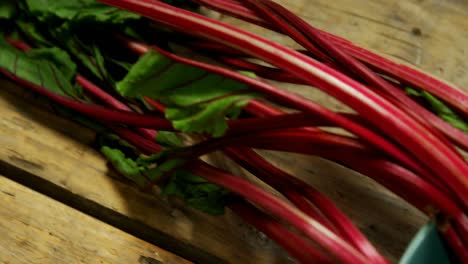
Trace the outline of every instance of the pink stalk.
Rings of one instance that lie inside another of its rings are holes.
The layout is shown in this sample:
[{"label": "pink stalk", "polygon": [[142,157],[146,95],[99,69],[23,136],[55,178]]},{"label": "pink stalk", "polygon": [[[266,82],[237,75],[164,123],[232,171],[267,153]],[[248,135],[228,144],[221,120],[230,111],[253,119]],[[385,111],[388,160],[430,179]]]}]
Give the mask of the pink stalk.
[{"label": "pink stalk", "polygon": [[365,257],[360,254],[353,248],[339,237],[329,230],[297,209],[275,196],[255,186],[243,179],[231,175],[204,163],[199,163],[189,168],[191,172],[204,178],[213,183],[223,187],[251,201],[274,216],[282,220],[291,224],[301,232],[309,237],[335,256],[341,261],[345,263],[368,263]]},{"label": "pink stalk", "polygon": [[[319,212],[317,208],[313,206],[309,200],[296,190],[292,189],[288,183],[287,185],[283,186],[277,190],[281,193],[298,208],[307,215],[314,219],[321,224],[330,230],[336,233],[336,228]],[[239,164],[239,162],[235,162]]]},{"label": "pink stalk", "polygon": [[[212,65],[180,57],[155,47],[152,47],[160,53],[177,62],[200,68],[208,71],[228,77],[243,83],[248,84],[251,88],[263,93],[267,94],[269,98],[283,105],[293,105],[297,108],[328,121],[346,129],[361,137],[361,138],[377,148],[382,150],[401,162],[419,174],[429,178],[431,178],[427,171],[414,161],[409,155],[398,148],[391,142],[366,127],[353,122],[321,106],[298,95],[285,91],[279,89],[267,83],[260,80],[251,78],[245,75]],[[126,40],[126,43],[129,48],[140,54],[145,54],[150,48],[146,45],[140,43]]]},{"label": "pink stalk", "polygon": [[[302,263],[310,263],[310,261],[320,261],[320,263],[329,263],[330,261],[327,256],[324,255],[315,248],[303,238],[292,232],[287,229],[277,221],[246,203],[241,203],[237,202],[228,206],[243,219],[254,226],[274,240],[290,254]],[[134,133],[127,129],[113,126],[111,129],[124,139],[135,145],[144,152],[149,154],[156,153],[162,148],[153,141],[144,138]],[[203,163],[197,162],[196,165],[197,166]]]},{"label": "pink stalk", "polygon": [[[371,172],[371,176],[375,175],[378,177],[372,177],[386,186],[391,190],[399,194],[404,193],[402,197],[409,199],[412,203],[422,210],[432,214],[433,212],[432,206],[428,206],[425,202],[418,202],[421,201],[428,200],[435,201],[436,208],[441,208],[443,212],[448,215],[455,216],[460,215],[460,210],[452,206],[450,202],[446,199],[444,195],[439,194],[438,190],[427,184],[416,176],[412,176],[406,178],[409,172],[389,164],[383,166],[378,163],[375,164],[378,167],[372,166],[368,169],[368,164],[374,164],[372,161],[366,161],[364,158],[365,165],[361,166],[359,171],[364,173]],[[140,136],[127,132],[129,133],[119,133],[123,138],[131,142],[138,144],[138,146],[149,153],[154,153],[155,147],[157,144],[146,139],[140,138]],[[363,159],[359,157],[353,157],[356,163],[350,166],[355,168],[356,164],[362,164]],[[450,233],[451,236],[455,235],[458,240],[452,242],[457,246],[461,243],[459,237],[454,233]],[[342,150],[338,150],[338,151],[330,155],[330,157],[339,157],[338,153],[344,154]],[[297,179],[293,177],[288,179],[288,183],[297,184]],[[353,159],[349,160],[350,155],[345,154],[341,156],[349,157],[347,162],[345,158],[345,164],[353,163]],[[289,242],[282,241],[278,241],[282,245]],[[341,158],[337,159],[343,161],[344,160]],[[454,219],[460,219],[458,216]],[[279,179],[271,179],[274,181]]]},{"label": "pink stalk", "polygon": [[138,114],[126,111],[113,110],[103,107],[97,105],[80,102],[59,95],[45,88],[20,78],[6,70],[0,69],[1,73],[18,83],[62,105],[88,116],[108,122],[117,123],[126,123],[124,124],[140,127],[152,127],[161,130],[173,130],[172,124],[165,119],[151,116]]},{"label": "pink stalk", "polygon": [[317,149],[316,154],[330,160],[351,168],[356,171],[373,179],[393,192],[408,201],[422,211],[427,213],[432,216],[436,208],[448,216],[458,220],[463,220],[464,211],[460,208],[443,193],[438,189],[425,181],[410,171],[390,161],[373,156],[361,155],[357,156],[355,153],[346,151],[339,151],[331,149]]},{"label": "pink stalk", "polygon": [[287,251],[293,257],[301,263],[307,264],[310,263],[332,263],[329,258],[298,235],[290,231],[274,219],[252,206],[245,202],[236,202],[229,205],[230,208],[246,222],[250,224],[260,231],[264,233],[269,237],[275,241]]},{"label": "pink stalk", "polygon": [[383,258],[366,238],[342,212],[335,206],[333,202],[319,192],[311,186],[289,174],[272,165],[260,156],[251,150],[243,148],[236,150],[230,149],[225,152],[231,157],[262,180],[273,187],[281,191],[283,186],[288,186],[292,184],[296,188],[301,192],[322,212],[333,225],[344,239],[348,241],[363,254],[373,263],[387,263],[387,261]]},{"label": "pink stalk", "polygon": [[[100,100],[113,107],[118,110],[125,111],[133,111],[129,107],[113,97],[101,89],[81,75],[77,74],[76,78],[76,82],[81,85],[84,89]],[[9,43],[15,47],[21,50],[26,51],[32,49],[29,45],[21,41],[12,38],[8,36],[6,38]],[[140,128],[136,128],[140,133],[151,138],[156,139],[157,132],[153,130],[146,129]]]},{"label": "pink stalk", "polygon": [[[272,138],[271,139],[263,137],[261,139],[255,140],[250,140],[254,146],[261,148],[279,150],[291,151],[293,148],[295,152],[306,154],[310,153],[310,145],[304,144],[298,141],[293,141],[297,143],[290,145],[292,141],[284,142],[279,141]],[[208,65],[183,58],[177,56],[163,51],[157,50],[172,59],[181,63],[185,63],[190,65],[195,66],[221,74],[229,74],[228,77],[238,78],[237,80],[243,81],[248,80],[250,85],[269,85],[263,82],[260,82],[254,79],[250,79],[243,75],[227,71],[221,68]],[[409,167],[416,171],[419,175],[424,175],[429,181],[440,189],[445,191],[449,196],[453,197],[453,192],[448,191],[446,187],[428,174],[416,164],[412,163],[405,163],[410,164]],[[147,53],[149,47],[143,44],[134,42],[127,42],[128,46],[141,54]],[[304,99],[298,103],[305,102],[304,110],[311,110],[309,105],[310,103],[314,108],[316,105]],[[205,153],[210,151],[206,145],[205,147],[200,147]],[[212,145],[213,149],[217,148],[216,145]],[[295,103],[297,102],[293,100],[291,104]],[[337,114],[331,112],[332,116]],[[311,139],[311,138],[306,136],[306,138]],[[243,140],[238,140],[244,143]],[[328,120],[335,120],[331,118]],[[405,158],[399,160],[404,160]],[[250,105],[252,105],[251,101]]]},{"label": "pink stalk", "polygon": [[102,2],[126,9],[148,17],[163,24],[181,31],[211,39],[239,49],[264,60],[277,67],[282,68],[311,83],[321,83],[320,88],[346,103],[367,119],[371,121],[383,131],[387,131],[390,136],[408,150],[413,152],[415,157],[438,175],[444,175],[445,182],[456,194],[464,205],[468,205],[468,165],[455,153],[438,140],[422,126],[406,115],[402,111],[362,85],[334,70],[304,55],[255,35],[225,24],[160,2],[149,0],[99,0]]},{"label": "pink stalk", "polygon": [[227,65],[232,67],[236,67],[236,68],[253,72],[260,77],[267,79],[281,82],[285,82],[295,84],[303,84],[302,80],[288,73],[275,68],[259,65],[246,61],[238,59],[221,56],[218,56],[217,59]]},{"label": "pink stalk", "polygon": [[154,142],[154,138],[150,135],[146,135],[138,136],[140,135],[134,133],[130,130],[127,128],[120,127],[116,126],[111,126],[112,131],[122,138],[138,148],[145,154],[152,155],[150,154],[155,154],[161,151],[162,150],[161,146],[157,144]]},{"label": "pink stalk", "polygon": [[[109,94],[104,91],[82,76],[77,74],[76,78],[76,82],[82,86],[86,91],[96,97],[110,106],[118,110],[132,112],[132,110],[126,105],[113,97]],[[139,133],[150,138],[155,139],[157,135],[157,131],[143,128],[135,128]]]},{"label": "pink stalk", "polygon": [[[230,120],[228,134],[235,134],[242,133],[245,134],[251,132],[290,128],[305,127],[328,126],[334,126],[334,124],[319,118],[312,118],[309,113],[298,112],[300,113],[284,114],[274,115],[263,117],[246,118],[235,120]],[[365,125],[363,120],[358,115],[346,113],[339,113],[344,117],[357,123],[361,123]]]},{"label": "pink stalk", "polygon": [[452,260],[454,257],[455,261],[455,262],[462,263],[468,263],[468,251],[466,247],[461,240],[458,235],[450,225],[446,230],[442,230],[442,234],[444,234],[445,240],[446,242],[450,247],[455,256],[452,255]]},{"label": "pink stalk", "polygon": [[[453,127],[409,98],[402,91],[393,89],[397,94],[397,98],[403,103],[404,109],[420,122],[431,124],[443,133],[455,144],[464,150],[468,150],[468,135],[462,131]],[[220,1],[198,1],[199,3],[215,9],[241,18],[245,20],[265,26],[264,23],[259,23],[258,20],[264,21],[254,15],[252,11],[243,7],[240,9],[236,8],[227,10],[221,6],[230,1],[218,0]],[[314,30],[318,33],[341,49],[346,50],[354,47],[350,42],[317,29]],[[279,76],[272,75],[272,72],[267,72],[263,69],[258,75],[280,81],[285,81],[302,84],[300,80],[293,78],[283,72],[279,72]],[[372,56],[374,64],[369,65],[378,70],[382,73],[389,73],[374,66],[381,62],[388,63],[393,69],[399,65],[362,49],[357,48],[352,51],[367,52],[367,58]],[[431,82],[445,89],[454,89],[429,76],[425,76],[425,78],[419,77],[421,83],[421,78],[426,80],[433,79]],[[239,61],[233,60],[225,61],[223,58],[223,61],[231,65],[244,66],[246,69],[246,64],[239,65]],[[393,74],[389,74],[390,76],[408,84],[415,83],[401,78]],[[354,56],[363,62],[369,64],[369,60],[364,60],[359,56]],[[343,49],[342,45],[348,45],[347,49]],[[402,66],[404,70],[408,70],[408,67]],[[231,3],[231,5],[239,5],[239,3]],[[455,89],[454,94],[460,92]],[[290,18],[286,20],[294,19],[298,17]],[[251,64],[249,69],[253,70]],[[213,48],[223,48],[218,46]],[[458,98],[463,96],[458,94]],[[351,56],[355,53],[350,52]],[[411,69],[413,72],[417,70]],[[419,75],[425,75],[421,73]]]},{"label": "pink stalk", "polygon": [[[432,129],[428,123],[435,123],[438,129],[442,129],[442,131],[465,149],[468,149],[468,135],[457,129],[446,129],[451,126],[428,111],[410,98],[402,91],[382,78],[356,59],[349,55],[317,30],[306,22],[282,6],[270,0],[262,0],[260,1],[273,10],[275,10],[277,15],[282,16],[285,20],[281,20],[274,14],[255,1],[249,0],[242,0],[253,5],[267,17],[277,24],[279,28],[289,28],[288,23],[295,25],[296,29],[300,31],[312,41],[317,43],[318,46],[322,47],[334,58],[343,65],[345,65],[358,76],[368,83],[372,87],[379,90],[396,99],[391,102],[404,110],[422,124],[428,124],[427,129],[434,134],[438,136],[438,132]],[[307,48],[309,43],[307,39],[299,39],[298,42]],[[438,137],[443,143],[445,139],[441,136]],[[459,132],[455,134],[450,134],[454,130]],[[456,137],[461,135],[461,139]],[[446,146],[451,146],[448,142]],[[444,127],[441,123],[446,124]]]},{"label": "pink stalk", "polygon": [[[429,126],[431,125],[441,132],[454,144],[464,150],[468,152],[468,134],[452,126],[411,99],[399,88],[392,84],[391,83],[390,87],[398,100],[393,100],[392,102],[402,109],[403,109],[414,118],[423,124],[427,124],[432,133],[439,133]],[[261,77],[272,80],[297,84],[304,84],[304,81],[288,73],[276,68],[267,67],[236,58],[222,56],[217,58],[217,59],[228,65],[239,69],[251,71]],[[216,46],[209,42],[207,46],[211,48],[208,52],[211,52],[213,48],[219,48],[220,45]],[[222,46],[224,50],[233,50],[225,46]],[[446,140],[440,134],[439,139],[442,140]],[[450,148],[450,143],[446,143]]]},{"label": "pink stalk", "polygon": [[268,150],[285,151],[306,154],[311,154],[316,153],[315,148],[320,147],[326,148],[330,147],[341,148],[343,151],[348,150],[360,153],[376,153],[373,150],[353,139],[335,135],[324,132],[320,133],[312,133],[305,131],[294,129],[285,129],[281,130],[251,133],[247,135],[236,135],[223,137],[221,138],[208,140],[191,147],[190,146],[189,156],[201,156],[216,150],[234,146],[246,146],[254,148],[259,148]]},{"label": "pink stalk", "polygon": [[[468,94],[464,91],[453,87],[414,68],[399,64],[358,46],[347,40],[324,31],[319,30],[319,32],[354,57],[371,66],[381,73],[385,74],[413,87],[428,91],[444,101],[456,109],[466,117],[468,114]],[[201,0],[197,0],[198,4],[214,9],[223,13],[229,14],[249,22],[277,31],[278,29],[262,19],[258,17],[256,13],[242,5],[239,1],[227,0],[217,0],[211,1]],[[229,8],[226,8],[225,4],[229,4]]]},{"label": "pink stalk", "polygon": [[144,98],[147,103],[156,110],[160,112],[164,112],[165,110],[165,106],[158,102],[148,97],[146,97]]}]

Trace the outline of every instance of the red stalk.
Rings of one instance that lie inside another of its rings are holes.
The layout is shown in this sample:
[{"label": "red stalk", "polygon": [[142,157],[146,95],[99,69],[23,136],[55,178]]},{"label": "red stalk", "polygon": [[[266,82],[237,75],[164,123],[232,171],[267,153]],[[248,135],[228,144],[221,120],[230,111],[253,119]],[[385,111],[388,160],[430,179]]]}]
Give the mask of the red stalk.
[{"label": "red stalk", "polygon": [[172,124],[165,119],[144,115],[134,113],[126,111],[112,110],[97,105],[79,102],[56,94],[47,89],[35,84],[17,77],[17,76],[3,69],[0,69],[1,73],[18,83],[64,106],[68,107],[85,115],[108,122],[117,123],[123,123],[129,125],[140,127],[152,127],[161,130],[173,130]]},{"label": "red stalk", "polygon": [[[328,258],[318,251],[303,239],[290,231],[273,219],[253,207],[246,204],[241,204],[237,203],[229,206],[245,220],[253,225],[266,234],[280,245],[284,247],[291,255],[303,263],[310,263],[311,260],[319,261],[321,263],[326,263],[330,262]],[[158,152],[162,149],[159,145],[152,141],[150,141],[135,134],[127,129],[113,126],[112,130],[127,141],[141,149],[145,154],[153,154]],[[150,102],[155,103],[158,109],[163,111],[164,106],[151,100]],[[120,102],[103,91],[101,92],[114,101]],[[116,109],[119,104],[113,104]],[[150,140],[154,137],[149,136]]]},{"label": "red stalk", "polygon": [[[365,81],[373,88],[385,92],[388,96],[393,97],[392,103],[404,110],[422,124],[427,124],[426,129],[435,134],[438,135],[437,131],[430,127],[428,121],[432,123],[436,121],[437,128],[442,130],[446,135],[451,136],[452,140],[459,143],[464,149],[468,149],[468,135],[460,131],[454,135],[450,133],[455,129],[446,130],[446,128],[451,126],[432,114],[417,103],[409,98],[405,93],[382,78],[356,59],[349,55],[328,39],[315,28],[282,6],[270,0],[264,0],[260,1],[273,10],[276,11],[276,15],[265,9],[257,2],[250,0],[244,0],[251,4],[255,3],[255,7],[260,11],[269,19],[274,23],[279,18],[275,15],[282,16],[287,22],[283,22],[279,21],[277,25],[280,28],[289,28],[288,22],[294,25],[296,29],[304,34],[310,41],[314,42],[339,62]],[[308,48],[309,41],[301,39],[297,41],[305,47]],[[439,139],[444,142],[445,139],[440,135]],[[447,146],[451,146],[450,143],[446,142]],[[447,124],[443,127],[440,123]],[[461,135],[461,139],[456,137]]]},{"label": "red stalk", "polygon": [[262,232],[275,241],[287,251],[293,257],[301,263],[332,263],[330,259],[298,235],[290,231],[273,218],[265,214],[253,206],[252,206],[245,202],[236,202],[229,205],[230,208],[246,222],[250,224]]},{"label": "red stalk", "polygon": [[165,110],[165,106],[158,102],[148,97],[146,97],[144,98],[146,102],[156,110],[160,112],[164,112]]},{"label": "red stalk", "polygon": [[[126,105],[113,97],[109,94],[104,91],[82,76],[78,74],[76,77],[76,82],[82,86],[86,91],[99,99],[115,109],[123,111],[132,112],[132,110]],[[155,139],[157,135],[157,131],[143,128],[136,128],[139,133],[150,138]]]},{"label": "red stalk", "polygon": [[303,193],[327,218],[333,225],[344,239],[348,241],[363,254],[373,263],[388,263],[377,251],[365,237],[354,225],[334,204],[334,203],[315,189],[306,183],[283,171],[272,165],[260,156],[251,150],[243,148],[236,150],[230,149],[226,151],[228,155],[269,185],[281,191],[283,186],[289,186],[292,184],[298,191]]},{"label": "red stalk", "polygon": [[[304,84],[304,81],[299,79],[291,74],[276,68],[272,68],[259,65],[237,58],[225,57],[225,55],[246,56],[245,54],[237,53],[226,46],[211,42],[192,42],[187,45],[200,49],[205,53],[220,52],[223,56],[217,53],[217,58],[227,65],[241,69],[251,71],[264,78],[277,81],[298,84]],[[462,131],[452,126],[408,97],[401,89],[391,84],[391,88],[395,94],[396,92],[399,101],[392,101],[400,107],[401,107],[414,118],[423,124],[431,125],[444,134],[452,143],[466,151],[468,151],[468,135]],[[430,130],[434,133],[438,133],[435,130]],[[442,136],[438,137],[443,140]],[[299,52],[304,53],[304,51],[300,51]]]},{"label": "red stalk", "polygon": [[[285,246],[286,250],[287,249],[289,248],[285,245],[283,244],[286,242],[282,241],[280,240],[282,239],[277,239],[277,240],[280,244],[281,245]],[[150,144],[157,145],[154,142],[149,142],[148,146],[149,145],[152,145]],[[290,182],[294,182],[292,175],[290,181]],[[275,238],[275,236],[271,234],[269,234],[271,238],[272,237]],[[278,227],[273,228],[276,230],[278,230]],[[291,198],[294,196],[290,195],[288,196]],[[295,253],[290,251],[292,253],[293,257]],[[312,195],[313,195],[317,192],[314,191]],[[297,197],[296,195],[296,198],[301,198],[302,197]],[[295,244],[299,243],[297,242],[293,243]],[[297,203],[297,199],[295,200]],[[288,249],[291,250],[293,249]],[[140,146],[140,143],[139,144]],[[294,201],[294,198],[293,199]]]},{"label": "red stalk", "polygon": [[[267,83],[260,80],[251,78],[242,74],[212,65],[199,62],[177,56],[155,47],[152,47],[160,53],[177,62],[182,63],[196,67],[222,75],[247,84],[253,89],[268,95],[268,97],[281,104],[289,105],[293,105],[302,110],[309,113],[314,116],[317,115],[323,119],[349,130],[377,148],[379,148],[404,164],[419,174],[430,178],[427,172],[408,155],[386,139],[376,134],[369,129],[353,122],[333,112],[298,95],[284,91],[272,86]],[[126,40],[126,45],[137,53],[144,54],[150,49],[146,44]]]},{"label": "red stalk", "polygon": [[[228,206],[245,221],[249,223],[275,241],[287,251],[293,257],[300,261],[300,263],[310,263],[316,261],[320,263],[329,263],[330,261],[327,257],[302,238],[296,234],[291,232],[278,222],[272,218],[255,208],[245,203],[235,203]],[[124,139],[135,145],[145,153],[150,154],[156,153],[162,148],[154,142],[141,137],[126,129],[113,127],[112,130]]]},{"label": "red stalk", "polygon": [[[172,59],[181,63],[185,63],[189,65],[195,66],[221,74],[236,78],[238,80],[246,82],[254,87],[253,85],[266,85],[270,90],[275,88],[268,87],[268,84],[258,81],[254,79],[250,79],[244,75],[231,72],[221,68],[201,63],[187,59],[179,57],[161,50],[157,51]],[[252,140],[248,142],[255,141],[251,144],[256,144],[257,147],[269,149],[291,151],[293,148],[295,152],[306,154],[310,152],[309,145],[305,145],[300,142],[295,143],[293,147],[289,143],[291,142],[281,142],[273,138],[267,143],[263,143],[268,138],[262,138],[256,141],[252,139]],[[448,191],[447,188],[436,179],[429,175],[416,164],[403,157],[402,159],[410,164],[409,167],[416,171],[419,175],[424,175],[429,181],[449,195],[453,197],[453,192]],[[128,40],[127,45],[134,50],[142,54],[146,53],[148,51],[149,47],[143,44],[129,41]],[[298,102],[299,104],[305,102],[304,110],[310,110],[307,106],[318,107],[314,104],[305,100],[300,101],[298,100],[292,102],[291,104]],[[209,152],[208,147],[199,147],[205,152]],[[330,111],[333,116],[337,115]],[[239,143],[245,143],[244,141]]]},{"label": "red stalk", "polygon": [[253,148],[259,148],[268,150],[285,151],[312,155],[316,152],[315,148],[327,148],[331,147],[363,153],[374,153],[376,152],[361,143],[350,138],[339,136],[324,132],[318,133],[311,133],[307,131],[292,129],[284,129],[280,130],[251,133],[247,135],[238,135],[228,136],[221,138],[208,140],[191,147],[191,150],[188,152],[190,156],[201,156],[216,150],[234,146],[247,146]]},{"label": "red stalk", "polygon": [[253,72],[258,76],[267,79],[281,82],[285,82],[295,84],[303,84],[303,81],[292,75],[286,72],[282,71],[278,69],[260,65],[243,60],[222,56],[218,56],[217,59],[227,65],[233,67]]},{"label": "red stalk", "polygon": [[[318,117],[311,117],[309,113],[301,113],[284,114],[272,115],[263,117],[245,118],[237,120],[230,120],[228,133],[233,134],[240,134],[238,133],[246,134],[250,132],[265,131],[276,129],[280,129],[304,127],[329,126],[334,126],[334,124],[330,123],[326,120],[321,119]],[[357,123],[365,123],[358,115],[346,113],[339,113],[344,117]]]},{"label": "red stalk", "polygon": [[447,195],[432,185],[428,183],[410,171],[392,162],[373,156],[361,155],[357,156],[355,153],[346,151],[337,151],[330,149],[317,149],[317,154],[325,158],[346,166],[373,179],[393,192],[408,201],[422,211],[430,215],[434,215],[434,208],[439,209],[446,215],[455,219],[463,219],[464,212],[453,202],[449,199]]},{"label": "red stalk", "polygon": [[[351,42],[347,40],[324,31],[317,30],[323,35],[354,57],[367,64],[383,74],[387,75],[413,87],[425,90],[440,98],[466,116],[468,115],[468,94],[464,91],[453,87],[441,81],[418,70],[408,66],[396,63],[372,52],[360,47],[356,46]],[[278,29],[262,19],[258,17],[256,13],[245,7],[237,1],[227,0],[217,0],[213,1],[197,0],[199,4],[236,17],[272,30],[278,31]],[[230,8],[226,8],[226,4],[230,4]]]},{"label": "red stalk", "polygon": [[153,141],[154,139],[151,135],[147,136],[143,135],[141,136],[132,132],[132,131],[126,128],[124,128],[116,126],[111,126],[112,131],[116,133],[117,135],[130,143],[138,148],[145,154],[152,155],[150,154],[155,154],[161,151],[162,150],[161,146],[157,144]]},{"label": "red stalk", "polygon": [[468,251],[466,247],[461,240],[458,235],[451,226],[449,226],[446,231],[442,230],[442,234],[444,234],[445,240],[446,242],[450,247],[455,256],[455,261],[459,263],[468,263]]},{"label": "red stalk", "polygon": [[[109,94],[104,91],[81,75],[77,74],[76,78],[76,82],[81,85],[84,89],[100,100],[118,110],[133,112],[129,107],[113,97]],[[29,45],[19,40],[16,40],[8,36],[6,38],[9,43],[15,47],[21,50],[26,51],[32,49]],[[153,130],[138,128],[137,130],[142,134],[151,138],[156,138],[157,132]]]},{"label": "red stalk", "polygon": [[263,190],[240,178],[231,175],[227,173],[203,163],[198,163],[188,169],[192,172],[204,178],[213,183],[223,187],[253,202],[260,207],[282,220],[291,224],[301,232],[309,237],[344,263],[367,263],[366,259],[352,247],[332,232],[281,199]]},{"label": "red stalk", "polygon": [[423,127],[387,101],[360,84],[328,67],[292,50],[220,22],[162,3],[148,0],[99,0],[102,2],[123,8],[141,14],[170,27],[214,40],[244,51],[259,58],[263,59],[271,64],[284,69],[311,83],[321,83],[320,88],[348,104],[359,113],[378,126],[383,131],[388,131],[390,136],[408,150],[413,152],[415,157],[438,175],[444,175],[446,183],[451,187],[464,205],[468,204],[468,166],[458,155],[449,149]]},{"label": "red stalk", "polygon": [[[330,230],[336,233],[336,229],[311,203],[307,198],[302,195],[297,191],[291,188],[287,185],[283,186],[279,189],[276,189],[281,193],[298,208],[307,215],[314,219],[321,224]],[[236,161],[237,164],[241,164],[240,163]]]}]

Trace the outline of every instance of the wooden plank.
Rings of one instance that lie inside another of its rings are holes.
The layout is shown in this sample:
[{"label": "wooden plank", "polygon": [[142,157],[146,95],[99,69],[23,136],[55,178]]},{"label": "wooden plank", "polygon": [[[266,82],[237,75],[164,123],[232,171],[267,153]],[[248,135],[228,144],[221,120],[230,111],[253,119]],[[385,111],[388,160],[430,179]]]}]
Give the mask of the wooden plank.
[{"label": "wooden plank", "polygon": [[147,263],[170,264],[181,264],[190,263],[182,258],[126,233],[76,210],[10,180],[0,175],[0,229],[0,252],[0,263],[13,263],[17,264],[26,263],[108,263],[143,264]]},{"label": "wooden plank", "polygon": [[230,214],[220,217],[212,217],[168,201],[156,194],[144,193],[110,172],[104,159],[88,145],[94,139],[94,133],[72,122],[63,119],[37,105],[37,96],[27,92],[9,81],[3,80],[0,85],[0,108],[2,112],[0,119],[0,172],[22,183],[54,197],[100,219],[143,238],[186,258],[204,263],[212,263],[252,261],[260,263],[271,263],[272,259],[284,263],[288,263],[292,260],[274,245],[255,232]]},{"label": "wooden plank", "polygon": [[[0,170],[15,176],[15,180],[38,178],[45,180],[43,191],[49,193],[63,193],[55,199],[65,199],[74,206],[113,224],[190,258],[200,260],[204,263],[217,263],[221,261],[255,263],[285,263],[292,262],[277,247],[243,225],[231,214],[218,218],[210,217],[167,201],[155,195],[142,193],[124,182],[108,176],[109,172],[105,163],[99,155],[86,145],[93,140],[93,133],[68,121],[56,117],[34,106],[36,98],[22,92],[8,82],[4,82],[0,94],[0,143],[4,147],[0,151]],[[425,1],[403,1],[399,0],[377,1],[353,0],[281,0],[281,2],[304,17],[318,27],[345,37],[365,47],[373,49],[383,54],[416,66],[459,85],[468,87],[468,61],[465,54],[468,41],[468,3],[464,1],[433,0]],[[287,170],[303,178],[332,198],[343,211],[348,214],[378,248],[394,262],[399,258],[409,240],[426,219],[413,208],[387,192],[376,184],[348,170],[316,158],[265,152],[267,157]],[[302,93],[334,109],[347,109],[336,101],[313,89],[295,86],[283,86],[287,89]],[[284,43],[291,43],[288,39],[269,32],[263,31],[230,18],[222,17],[224,21],[243,27]]]}]

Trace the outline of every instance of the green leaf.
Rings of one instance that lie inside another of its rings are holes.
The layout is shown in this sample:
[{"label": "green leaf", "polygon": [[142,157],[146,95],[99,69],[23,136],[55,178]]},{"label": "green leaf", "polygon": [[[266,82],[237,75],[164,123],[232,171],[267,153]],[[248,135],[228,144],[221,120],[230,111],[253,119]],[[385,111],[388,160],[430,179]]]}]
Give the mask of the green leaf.
[{"label": "green leaf", "polygon": [[101,153],[105,156],[117,171],[127,178],[135,182],[138,186],[142,187],[147,186],[148,182],[142,173],[146,169],[138,165],[134,160],[127,158],[123,152],[118,149],[113,149],[106,146],[101,147]]},{"label": "green leaf", "polygon": [[459,129],[468,134],[468,123],[466,122],[458,115],[451,109],[440,100],[436,97],[429,93],[425,91],[418,91],[414,89],[408,88],[407,87],[406,91],[409,95],[422,98],[426,102],[430,105],[431,111],[437,115],[442,119],[454,127]]},{"label": "green leaf", "polygon": [[27,55],[32,58],[43,61],[47,61],[51,63],[58,68],[64,77],[68,80],[72,81],[76,74],[77,69],[75,64],[71,60],[67,53],[62,50],[55,48],[42,48],[40,49],[32,49],[26,53]]},{"label": "green leaf", "polygon": [[177,134],[173,132],[167,131],[158,131],[156,138],[156,142],[161,145],[171,147],[179,147],[183,145],[181,140]]},{"label": "green leaf", "polygon": [[165,114],[167,119],[171,120],[175,128],[185,133],[209,133],[215,137],[222,136],[227,128],[226,116],[236,118],[244,107],[255,95],[249,92],[247,85],[206,71],[198,68],[175,62],[155,51],[150,51],[140,58],[123,80],[117,83],[117,91],[126,97],[139,98],[146,96],[162,102],[167,106]]},{"label": "green leaf", "polygon": [[12,0],[4,0],[0,1],[0,19],[3,19],[8,20],[12,18],[16,15],[17,12],[16,1]]},{"label": "green leaf", "polygon": [[35,45],[35,46],[44,47],[50,47],[54,46],[52,42],[46,38],[39,28],[39,24],[33,21],[25,19],[18,19],[17,21],[16,19],[16,24],[20,31],[25,35],[28,40],[32,41]]},{"label": "green leaf", "polygon": [[163,194],[176,196],[186,201],[187,205],[207,213],[214,215],[219,215],[224,213],[224,208],[228,200],[229,192],[226,190],[216,185],[209,183],[204,179],[198,176],[183,170],[178,170],[171,178],[169,182],[163,187]]},{"label": "green leaf", "polygon": [[117,8],[98,3],[94,0],[25,0],[28,11],[40,21],[50,23],[60,23],[60,21],[70,21],[74,25],[84,23],[95,23],[118,24],[122,24],[130,20],[135,20],[140,18],[140,16]]},{"label": "green leaf", "polygon": [[2,37],[0,39],[0,48],[2,51],[0,54],[0,67],[21,78],[63,96],[67,96],[76,98],[80,98],[82,94],[72,83],[74,75],[76,74],[76,66],[70,58],[67,53],[60,49],[56,48],[47,48],[35,49],[25,52],[18,50],[12,46]]}]

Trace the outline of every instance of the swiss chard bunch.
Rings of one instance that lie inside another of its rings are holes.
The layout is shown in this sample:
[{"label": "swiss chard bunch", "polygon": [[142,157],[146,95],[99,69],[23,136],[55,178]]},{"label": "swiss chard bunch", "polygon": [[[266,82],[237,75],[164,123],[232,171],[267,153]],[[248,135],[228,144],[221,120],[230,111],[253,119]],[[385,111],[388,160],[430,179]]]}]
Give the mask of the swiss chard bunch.
[{"label": "swiss chard bunch", "polygon": [[[460,259],[464,260],[463,238],[467,238],[468,166],[454,146],[468,150],[468,138],[466,133],[467,95],[418,71],[389,61],[333,35],[316,29],[280,5],[270,0],[163,1],[141,0],[49,0],[3,1],[0,5],[0,22],[4,36],[0,38],[0,72],[72,111],[62,111],[69,117],[91,126],[101,135],[96,146],[118,172],[142,188],[160,185],[163,194],[179,197],[191,206],[211,214],[221,214],[227,206],[275,240],[300,262],[330,262],[335,259],[349,263],[383,263],[387,262],[343,213],[329,200],[311,186],[268,162],[251,149],[256,148],[316,155],[341,164],[372,178],[436,220],[444,219],[442,232]],[[193,2],[288,35],[305,49],[296,51],[242,30],[196,14]],[[321,89],[354,109],[354,113],[335,112],[301,96],[278,88],[265,79],[302,84]],[[205,163],[199,157],[217,149],[283,195],[281,199],[243,179]],[[347,136],[322,129],[329,126],[343,128],[354,136]],[[313,240],[331,255],[325,255],[308,240]],[[285,225],[293,227],[300,235],[291,232]],[[187,8],[181,9],[162,2]]]},{"label": "swiss chard bunch", "polygon": [[[15,27],[8,29],[0,39],[0,68],[6,73],[36,86],[54,98],[58,96],[68,107],[71,100],[92,106],[97,103],[95,94],[89,91],[89,83],[83,82],[83,74],[106,87],[108,92],[120,95],[139,104],[141,109],[151,108],[143,98],[150,98],[166,105],[165,118],[170,121],[173,129],[190,134],[205,134],[217,137],[222,136],[228,128],[227,120],[236,118],[241,112],[242,107],[255,96],[246,85],[206,71],[176,62],[154,50],[139,58],[128,52],[122,52],[122,48],[112,44],[119,40],[117,36],[134,37],[140,39],[149,39],[153,37],[139,33],[146,30],[153,32],[154,25],[138,15],[92,1],[25,1],[5,1],[0,7],[0,20]],[[161,177],[169,173],[176,173],[160,183],[164,194],[179,196],[192,206],[209,213],[220,214],[224,209],[224,197],[229,193],[224,189],[209,183],[205,180],[187,172],[177,170],[186,161],[182,159],[162,159],[174,149],[184,148],[178,135],[170,131],[149,132],[149,141],[162,145],[164,149],[147,158],[139,152],[138,148],[113,133],[112,128],[106,129],[99,125],[93,124],[105,138],[114,140],[101,140],[97,146],[117,171],[143,188],[153,185]],[[195,5],[176,1],[178,5],[194,9]],[[12,38],[19,38],[28,41],[28,46]],[[84,118],[71,117],[68,111],[67,116],[76,120]],[[135,152],[128,157],[130,147]],[[96,123],[87,119],[85,124]],[[79,110],[71,115],[80,115]],[[81,113],[92,113],[92,109]]]}]

